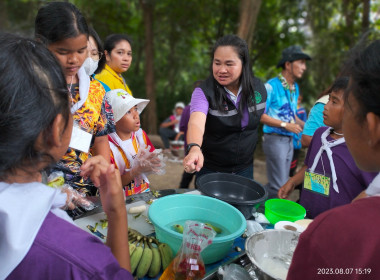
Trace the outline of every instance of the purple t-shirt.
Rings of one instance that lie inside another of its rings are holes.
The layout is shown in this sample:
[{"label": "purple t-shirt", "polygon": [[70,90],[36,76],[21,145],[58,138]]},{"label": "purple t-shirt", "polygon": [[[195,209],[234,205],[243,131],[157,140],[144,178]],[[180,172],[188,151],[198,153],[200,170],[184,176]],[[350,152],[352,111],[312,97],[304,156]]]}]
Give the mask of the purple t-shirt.
[{"label": "purple t-shirt", "polygon": [[359,279],[365,280],[370,279],[380,279],[380,268],[379,264],[380,254],[379,245],[380,247],[380,228],[377,221],[380,219],[380,197],[372,197],[360,199],[350,204],[326,212],[321,215],[310,224],[305,232],[301,234],[291,262],[287,279],[311,279],[336,280]]},{"label": "purple t-shirt", "polygon": [[[376,177],[377,173],[372,173],[361,171],[356,165],[345,143],[332,147],[334,165],[337,177],[337,185],[339,190],[339,194],[333,189],[330,163],[327,155],[325,151],[322,153],[314,172],[321,174],[325,174],[330,177],[330,189],[328,197],[304,188],[303,187],[300,200],[300,204],[305,207],[307,217],[314,218],[321,213],[335,207],[350,203],[360,192],[366,189],[370,182]],[[320,148],[322,146],[321,135],[325,130],[330,129],[329,127],[319,127],[316,131],[313,137],[304,162],[309,168],[314,164],[314,159]],[[335,140],[329,135],[326,140],[331,141]]]},{"label": "purple t-shirt", "polygon": [[25,257],[22,261],[12,272],[7,279],[27,279],[29,280],[52,279],[58,280],[75,279],[133,279],[132,275],[126,270],[121,267],[111,252],[110,248],[104,245],[98,238],[87,233],[81,229],[56,216],[50,212],[43,223],[30,249]]},{"label": "purple t-shirt", "polygon": [[[209,107],[209,103],[202,89],[198,87],[193,92],[191,100],[191,113],[196,112],[201,112],[205,114],[207,117]],[[241,121],[241,126],[243,130],[248,124],[249,119],[249,115],[247,107],[245,109],[244,107],[244,112]],[[232,102],[237,109],[239,106],[241,96],[240,94],[237,98],[236,103],[232,100],[228,93],[227,95],[228,97]]]}]

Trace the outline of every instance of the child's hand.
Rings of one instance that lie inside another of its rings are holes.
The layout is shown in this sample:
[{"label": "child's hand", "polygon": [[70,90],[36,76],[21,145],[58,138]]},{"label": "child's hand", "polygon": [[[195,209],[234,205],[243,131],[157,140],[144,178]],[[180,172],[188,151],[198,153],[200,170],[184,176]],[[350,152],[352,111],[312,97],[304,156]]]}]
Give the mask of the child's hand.
[{"label": "child's hand", "polygon": [[156,173],[160,171],[165,165],[163,161],[163,157],[159,153],[153,152],[149,152],[149,147],[146,149],[140,149],[139,152],[133,162],[131,171],[133,176],[135,177],[143,173],[147,175],[147,174],[152,173]]},{"label": "child's hand", "polygon": [[95,186],[99,188],[101,202],[108,219],[108,227],[106,244],[110,247],[112,252],[122,267],[130,271],[130,262],[128,240],[128,221],[121,181],[120,173],[114,166],[105,160],[102,156],[98,155],[87,160],[81,167],[82,170],[81,175],[90,177]]},{"label": "child's hand", "polygon": [[83,194],[74,189],[70,186],[66,184],[61,187],[61,192],[66,193],[67,197],[66,204],[63,209],[66,210],[64,209],[74,210],[75,208],[79,206],[83,208],[88,211],[92,210],[95,206],[94,205],[91,201],[87,200],[85,194]]},{"label": "child's hand", "polygon": [[107,215],[123,210],[125,211],[125,207],[120,174],[118,170],[113,165],[108,162],[101,156],[96,156],[91,158],[90,158],[82,165],[81,170],[81,176],[90,177],[95,186],[99,188],[100,196],[103,208]]},{"label": "child's hand", "polygon": [[294,190],[295,186],[295,184],[289,180],[279,189],[278,193],[278,197],[282,199],[287,199],[290,193]]}]

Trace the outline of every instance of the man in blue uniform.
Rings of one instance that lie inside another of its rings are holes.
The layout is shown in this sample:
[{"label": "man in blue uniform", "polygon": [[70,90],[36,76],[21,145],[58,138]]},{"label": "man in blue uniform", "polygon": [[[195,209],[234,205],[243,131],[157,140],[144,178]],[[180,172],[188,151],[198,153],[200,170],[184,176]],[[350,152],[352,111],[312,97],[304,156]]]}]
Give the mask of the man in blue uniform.
[{"label": "man in blue uniform", "polygon": [[310,56],[304,53],[300,46],[291,46],[283,50],[282,57],[277,66],[282,68],[281,73],[276,77],[269,80],[265,85],[267,92],[267,98],[266,109],[260,120],[264,124],[263,129],[264,135],[263,146],[263,150],[266,156],[266,160],[268,184],[266,186],[269,193],[269,198],[277,197],[277,193],[279,189],[289,179],[289,171],[293,153],[293,135],[301,132],[304,124],[296,115],[297,106],[297,102],[299,94],[299,88],[296,80],[301,78],[306,68],[306,60],[311,60]]}]

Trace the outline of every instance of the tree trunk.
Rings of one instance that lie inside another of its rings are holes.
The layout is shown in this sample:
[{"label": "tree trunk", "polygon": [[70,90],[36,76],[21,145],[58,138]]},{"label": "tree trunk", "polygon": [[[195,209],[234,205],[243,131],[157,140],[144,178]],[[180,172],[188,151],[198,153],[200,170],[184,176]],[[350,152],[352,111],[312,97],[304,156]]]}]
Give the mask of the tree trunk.
[{"label": "tree trunk", "polygon": [[345,29],[345,36],[347,39],[348,45],[350,48],[355,45],[356,41],[355,34],[355,30],[354,26],[355,20],[355,13],[357,12],[357,8],[359,5],[361,1],[357,0],[343,0],[343,15],[345,19],[346,26]]},{"label": "tree trunk", "polygon": [[155,88],[154,73],[154,41],[153,26],[154,18],[153,20],[154,12],[154,0],[140,0],[140,3],[143,9],[143,18],[145,30],[145,74],[146,96],[150,101],[149,106],[147,112],[147,120],[143,126],[146,131],[151,134],[157,134],[156,102]]},{"label": "tree trunk", "polygon": [[8,27],[8,19],[7,14],[8,16],[7,7],[7,3],[4,1],[0,1],[0,31],[6,31]]},{"label": "tree trunk", "polygon": [[237,33],[237,35],[243,39],[247,42],[249,48],[250,48],[252,43],[254,31],[262,0],[241,0],[240,3],[240,14],[239,25]]},{"label": "tree trunk", "polygon": [[370,22],[369,23],[370,11],[370,0],[363,0],[363,6],[362,23],[362,32],[363,34],[369,30],[369,26]]}]

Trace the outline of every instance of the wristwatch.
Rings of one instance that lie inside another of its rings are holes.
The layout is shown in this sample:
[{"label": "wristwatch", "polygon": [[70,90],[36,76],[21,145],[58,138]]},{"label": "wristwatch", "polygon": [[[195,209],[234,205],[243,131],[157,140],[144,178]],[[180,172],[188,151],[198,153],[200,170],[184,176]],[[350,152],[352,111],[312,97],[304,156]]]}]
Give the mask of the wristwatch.
[{"label": "wristwatch", "polygon": [[283,128],[286,128],[287,124],[286,122],[281,122],[280,126]]},{"label": "wristwatch", "polygon": [[191,151],[189,150],[194,146],[198,146],[201,150],[201,146],[199,144],[195,143],[189,143],[187,146],[186,154],[187,154]]}]

